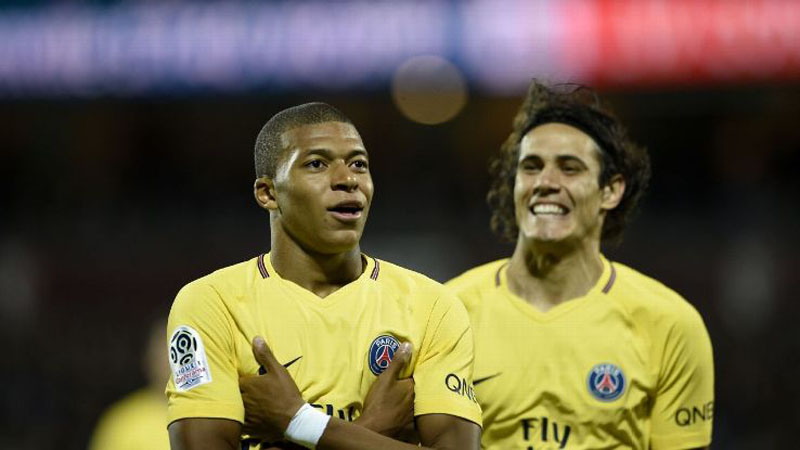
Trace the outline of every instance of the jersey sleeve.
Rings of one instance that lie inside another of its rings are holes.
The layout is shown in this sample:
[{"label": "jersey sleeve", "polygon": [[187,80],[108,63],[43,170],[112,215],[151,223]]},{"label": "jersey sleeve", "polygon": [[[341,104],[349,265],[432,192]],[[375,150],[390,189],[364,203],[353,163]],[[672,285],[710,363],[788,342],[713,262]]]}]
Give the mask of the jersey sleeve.
[{"label": "jersey sleeve", "polygon": [[481,411],[474,393],[473,379],[474,341],[467,314],[462,304],[451,294],[445,293],[433,306],[426,331],[421,345],[419,358],[414,369],[415,397],[415,416],[438,413],[457,416],[481,425]]},{"label": "jersey sleeve", "polygon": [[687,311],[682,312],[666,333],[661,360],[656,396],[652,411],[651,448],[655,450],[692,448],[706,446],[711,442],[714,399],[714,381],[712,348],[709,336],[699,314],[687,304]]},{"label": "jersey sleeve", "polygon": [[185,418],[221,418],[244,422],[244,409],[240,395],[233,334],[232,319],[217,291],[212,286],[201,279],[186,286],[179,292],[170,311],[167,334],[171,374],[166,391],[168,399],[168,423]]}]

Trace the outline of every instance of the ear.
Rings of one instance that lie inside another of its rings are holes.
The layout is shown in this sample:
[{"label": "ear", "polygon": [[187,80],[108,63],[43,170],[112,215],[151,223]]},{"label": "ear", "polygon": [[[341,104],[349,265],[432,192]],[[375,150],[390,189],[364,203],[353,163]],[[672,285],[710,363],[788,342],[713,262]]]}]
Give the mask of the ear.
[{"label": "ear", "polygon": [[276,211],[278,207],[274,183],[272,179],[266,176],[264,176],[256,179],[254,183],[254,196],[256,201],[261,208],[270,211]]},{"label": "ear", "polygon": [[617,174],[612,176],[608,183],[601,188],[602,192],[601,209],[607,211],[611,210],[617,207],[623,198],[625,190],[625,181],[621,174]]}]

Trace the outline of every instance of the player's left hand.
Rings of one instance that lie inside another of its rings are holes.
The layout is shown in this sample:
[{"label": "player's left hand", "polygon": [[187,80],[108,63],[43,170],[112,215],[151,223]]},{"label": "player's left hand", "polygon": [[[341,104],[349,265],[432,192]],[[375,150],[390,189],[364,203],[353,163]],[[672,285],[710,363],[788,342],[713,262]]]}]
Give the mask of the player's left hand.
[{"label": "player's left hand", "polygon": [[258,336],[253,339],[252,347],[255,359],[267,371],[264,375],[240,377],[239,382],[241,395],[245,410],[245,418],[242,430],[245,434],[268,441],[280,440],[294,415],[305,402],[302,397],[294,381],[286,369],[276,359],[262,337]]},{"label": "player's left hand", "polygon": [[377,377],[376,381],[371,386],[365,399],[363,410],[356,423],[380,434],[407,442],[417,439],[414,423],[414,383],[412,378],[400,379],[401,375],[410,363],[412,351],[411,343],[403,342],[395,353],[387,369]]}]

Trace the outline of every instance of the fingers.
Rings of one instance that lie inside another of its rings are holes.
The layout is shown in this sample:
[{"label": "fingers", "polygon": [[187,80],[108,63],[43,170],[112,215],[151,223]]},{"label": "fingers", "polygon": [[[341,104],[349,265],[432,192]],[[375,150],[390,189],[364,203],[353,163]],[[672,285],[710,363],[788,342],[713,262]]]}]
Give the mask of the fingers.
[{"label": "fingers", "polygon": [[389,376],[395,379],[399,377],[403,370],[408,364],[411,358],[412,350],[412,345],[408,342],[403,342],[395,353],[389,366],[384,373],[388,373]]},{"label": "fingers", "polygon": [[253,339],[252,346],[253,354],[259,364],[268,370],[275,367],[278,363],[265,341],[261,336],[257,336]]}]

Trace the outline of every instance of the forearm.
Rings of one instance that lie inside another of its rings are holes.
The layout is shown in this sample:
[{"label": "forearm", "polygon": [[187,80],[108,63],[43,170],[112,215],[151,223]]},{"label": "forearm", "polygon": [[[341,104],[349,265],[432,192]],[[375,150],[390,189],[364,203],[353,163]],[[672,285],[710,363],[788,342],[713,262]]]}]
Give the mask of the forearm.
[{"label": "forearm", "polygon": [[173,423],[168,427],[171,450],[238,450],[241,426],[238,422],[222,419],[193,418],[180,420]]},{"label": "forearm", "polygon": [[337,418],[331,418],[317,445],[317,449],[322,450],[372,450],[376,449],[387,450],[420,450],[432,447],[423,447],[413,444],[404,443],[382,435],[369,429],[362,425],[345,421]]},{"label": "forearm", "polygon": [[416,422],[423,447],[394,440],[381,435],[356,424],[333,418],[328,423],[317,445],[320,450],[340,450],[353,449],[358,450],[365,449],[372,450],[376,449],[387,450],[418,449],[455,450],[478,450],[480,446],[481,429],[478,425],[468,420],[444,414],[429,414],[416,417]]}]

